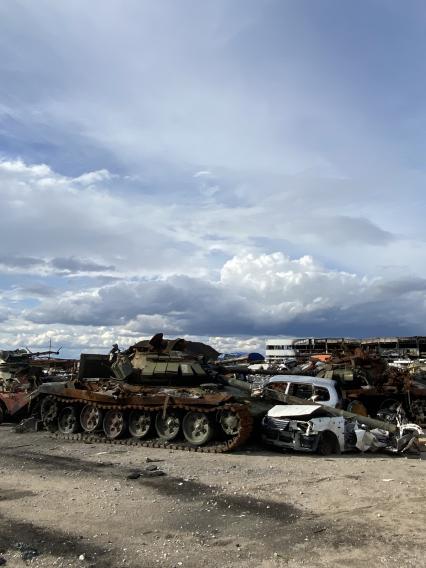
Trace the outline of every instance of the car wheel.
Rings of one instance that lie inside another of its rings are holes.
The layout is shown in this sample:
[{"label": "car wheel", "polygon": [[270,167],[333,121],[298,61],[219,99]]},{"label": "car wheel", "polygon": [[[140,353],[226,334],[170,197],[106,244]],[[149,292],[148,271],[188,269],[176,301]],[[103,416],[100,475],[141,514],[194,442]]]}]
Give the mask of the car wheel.
[{"label": "car wheel", "polygon": [[327,431],[321,433],[317,449],[318,453],[323,456],[340,453],[340,448],[338,440],[335,434],[331,432]]}]

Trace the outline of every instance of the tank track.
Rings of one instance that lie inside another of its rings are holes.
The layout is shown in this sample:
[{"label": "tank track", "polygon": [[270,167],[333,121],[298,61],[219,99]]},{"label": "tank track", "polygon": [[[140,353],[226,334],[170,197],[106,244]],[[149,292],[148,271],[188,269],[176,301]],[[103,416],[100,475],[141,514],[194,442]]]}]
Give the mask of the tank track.
[{"label": "tank track", "polygon": [[[134,437],[113,439],[109,439],[102,433],[85,433],[63,434],[52,429],[53,423],[48,422],[44,424],[53,438],[75,442],[96,443],[170,449],[206,453],[222,453],[232,451],[243,445],[250,437],[252,430],[253,419],[247,407],[243,404],[232,402],[210,408],[203,406],[169,404],[166,410],[178,410],[208,413],[214,413],[220,410],[229,410],[235,412],[240,418],[241,427],[237,435],[227,440],[214,441],[202,446],[195,446],[186,441],[168,441],[158,438],[139,439]],[[154,406],[109,404],[93,403],[93,405],[103,410],[108,410],[112,409],[123,410],[162,411],[164,407],[163,405]],[[80,404],[88,402],[80,399],[72,399],[51,395],[50,398],[54,399],[60,404]]]}]

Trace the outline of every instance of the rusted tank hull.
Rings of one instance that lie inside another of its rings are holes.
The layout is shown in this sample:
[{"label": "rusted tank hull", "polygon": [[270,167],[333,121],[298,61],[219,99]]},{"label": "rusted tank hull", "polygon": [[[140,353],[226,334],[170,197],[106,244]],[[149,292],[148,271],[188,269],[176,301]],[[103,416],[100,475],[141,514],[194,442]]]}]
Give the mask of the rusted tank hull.
[{"label": "rusted tank hull", "polygon": [[102,390],[101,383],[89,385],[68,384],[44,384],[37,393],[37,398],[40,404],[41,417],[46,427],[57,436],[73,440],[105,441],[115,443],[200,451],[205,452],[221,452],[232,451],[246,442],[252,431],[252,417],[247,406],[224,391],[202,388],[154,388],[123,385],[117,390]]}]

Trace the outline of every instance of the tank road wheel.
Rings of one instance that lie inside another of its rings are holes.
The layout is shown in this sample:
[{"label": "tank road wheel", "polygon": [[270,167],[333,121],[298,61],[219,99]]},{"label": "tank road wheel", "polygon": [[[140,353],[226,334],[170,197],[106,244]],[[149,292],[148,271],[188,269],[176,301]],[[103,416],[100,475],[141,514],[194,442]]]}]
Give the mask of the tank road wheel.
[{"label": "tank road wheel", "polygon": [[48,396],[42,400],[40,409],[41,417],[42,421],[45,426],[53,425],[58,415],[59,410],[59,406],[57,401],[54,397]]},{"label": "tank road wheel", "polygon": [[214,430],[207,414],[200,412],[188,412],[183,419],[182,428],[184,436],[189,443],[196,446],[200,446],[205,444],[211,440],[214,434]]},{"label": "tank road wheel", "polygon": [[90,404],[86,404],[83,408],[80,415],[80,422],[81,426],[85,432],[93,433],[98,430],[102,429],[102,422],[103,418],[102,411],[97,407]]},{"label": "tank road wheel", "polygon": [[163,419],[163,413],[161,412],[156,415],[155,425],[156,431],[159,437],[165,440],[172,440],[176,438],[179,433],[180,429],[181,422],[180,418],[178,414],[174,412],[167,412]]},{"label": "tank road wheel", "polygon": [[240,429],[241,424],[240,423],[240,418],[237,413],[231,410],[225,410],[221,412],[219,420],[222,429],[227,436],[233,436],[237,435]]},{"label": "tank road wheel", "polygon": [[129,419],[129,431],[132,436],[136,438],[144,438],[149,432],[151,428],[151,422],[152,424],[151,416],[149,412],[139,411],[131,411]]},{"label": "tank road wheel", "polygon": [[127,420],[125,416],[123,411],[117,410],[112,409],[112,410],[107,411],[103,420],[103,429],[105,434],[108,439],[116,439],[122,437],[126,433],[127,429]]},{"label": "tank road wheel", "polygon": [[80,425],[75,407],[71,406],[63,407],[59,412],[58,421],[58,429],[61,433],[66,434],[72,434],[78,432],[80,428]]}]

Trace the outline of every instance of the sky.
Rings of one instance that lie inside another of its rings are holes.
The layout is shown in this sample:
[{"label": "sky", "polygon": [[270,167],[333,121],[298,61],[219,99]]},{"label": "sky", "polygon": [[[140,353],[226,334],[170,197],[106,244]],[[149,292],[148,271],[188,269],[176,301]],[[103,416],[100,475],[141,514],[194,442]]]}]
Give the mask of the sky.
[{"label": "sky", "polygon": [[65,2],[12,0],[0,3],[0,343],[2,348],[63,346],[63,353],[106,352],[115,341],[125,347],[162,330],[166,336],[205,340],[219,350],[263,350],[266,337],[426,335],[425,183],[426,179],[426,6],[423,1],[349,0],[99,0]]}]

